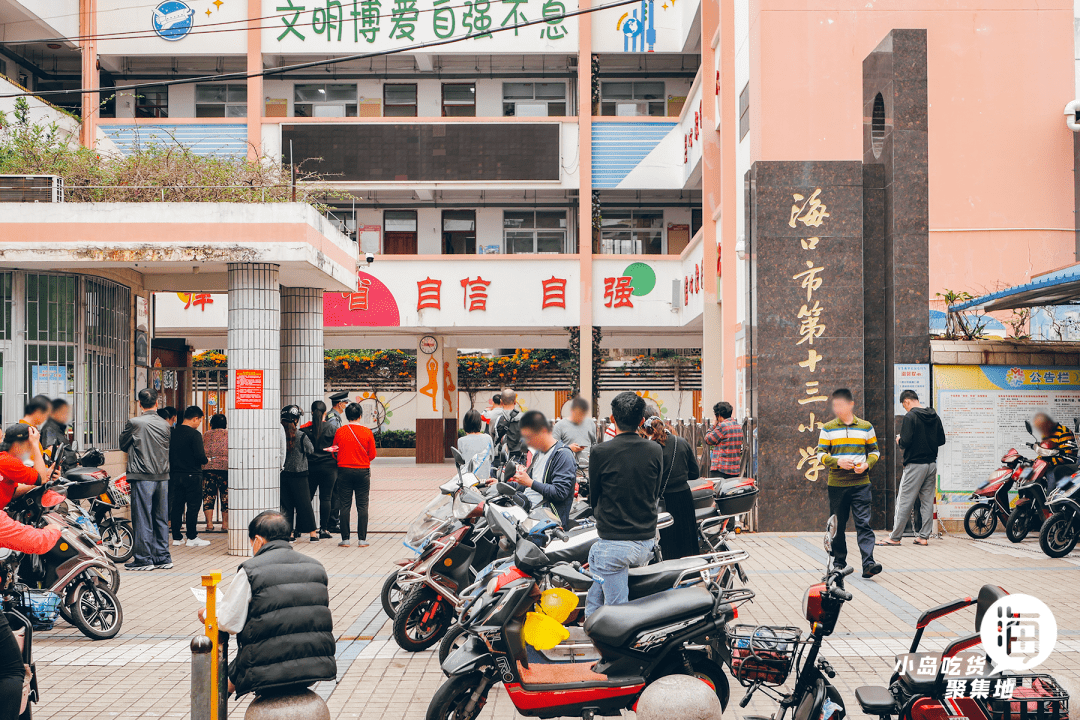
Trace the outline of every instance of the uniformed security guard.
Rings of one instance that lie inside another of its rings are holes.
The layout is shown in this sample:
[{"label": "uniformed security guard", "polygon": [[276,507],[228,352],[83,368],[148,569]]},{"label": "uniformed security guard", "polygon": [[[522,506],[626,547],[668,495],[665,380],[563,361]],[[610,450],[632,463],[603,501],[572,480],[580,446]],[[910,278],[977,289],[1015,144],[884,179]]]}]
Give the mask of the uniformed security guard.
[{"label": "uniformed security guard", "polygon": [[[344,424],[344,411],[349,401],[349,391],[340,391],[329,395],[333,407],[325,414],[324,423],[333,428],[330,435]],[[340,522],[340,510],[335,497],[331,505],[330,514],[330,522],[327,530],[331,533],[338,533]]]}]

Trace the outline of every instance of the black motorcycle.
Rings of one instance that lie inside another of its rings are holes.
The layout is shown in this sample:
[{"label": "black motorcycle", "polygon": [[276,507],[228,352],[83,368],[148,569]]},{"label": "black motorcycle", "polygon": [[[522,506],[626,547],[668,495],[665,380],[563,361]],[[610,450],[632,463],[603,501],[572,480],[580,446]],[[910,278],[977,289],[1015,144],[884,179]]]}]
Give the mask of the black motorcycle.
[{"label": "black motorcycle", "polygon": [[1044,553],[1053,558],[1065,557],[1075,548],[1080,537],[1080,472],[1067,478],[1053,490],[1047,498],[1047,505],[1051,514],[1042,527],[1039,538],[1040,546]]},{"label": "black motorcycle", "polygon": [[80,505],[82,500],[90,501],[89,517],[96,527],[103,552],[115,563],[125,563],[134,555],[134,533],[129,519],[116,516],[113,512],[130,504],[130,497],[125,474],[113,479],[101,467],[105,461],[104,454],[95,448],[91,448],[76,459],[77,465],[66,472],[64,477],[84,490],[69,488],[68,501]]}]

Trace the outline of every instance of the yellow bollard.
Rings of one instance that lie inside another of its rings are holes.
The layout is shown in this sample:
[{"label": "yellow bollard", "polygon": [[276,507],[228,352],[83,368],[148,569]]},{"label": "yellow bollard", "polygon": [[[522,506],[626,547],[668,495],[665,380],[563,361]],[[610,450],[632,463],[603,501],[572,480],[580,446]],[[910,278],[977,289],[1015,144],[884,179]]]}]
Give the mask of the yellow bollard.
[{"label": "yellow bollard", "polygon": [[224,720],[219,718],[218,705],[219,689],[219,643],[216,612],[216,589],[221,580],[222,575],[220,571],[212,571],[208,574],[202,576],[202,584],[206,589],[205,633],[212,643],[210,677],[210,683],[211,693],[210,720]]}]

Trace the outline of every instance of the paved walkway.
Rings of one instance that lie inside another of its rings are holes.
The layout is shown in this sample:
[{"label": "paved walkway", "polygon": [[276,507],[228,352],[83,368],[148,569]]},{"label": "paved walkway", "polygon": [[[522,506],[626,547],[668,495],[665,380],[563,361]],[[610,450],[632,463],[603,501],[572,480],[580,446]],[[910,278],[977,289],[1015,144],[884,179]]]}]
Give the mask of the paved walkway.
[{"label": "paved walkway", "polygon": [[[853,717],[860,717],[853,690],[863,684],[884,684],[890,675],[893,655],[906,649],[915,617],[925,608],[975,592],[986,582],[1038,596],[1055,611],[1059,627],[1059,648],[1044,669],[1072,681],[1080,698],[1080,553],[1060,561],[1044,557],[1033,539],[1014,547],[999,534],[990,540],[976,543],[964,536],[943,538],[927,547],[878,548],[878,557],[887,570],[872,582],[853,576],[848,586],[855,595],[823,653],[837,670],[836,683]],[[92,642],[64,623],[34,637],[43,701],[35,710],[35,718],[183,718],[189,713],[189,640],[202,631],[194,616],[199,606],[188,589],[198,584],[201,573],[218,568],[228,578],[242,559],[225,555],[225,536],[214,534],[210,548],[173,548],[174,570],[123,574],[120,595],[126,615],[121,635],[110,641]],[[407,460],[382,461],[373,474],[371,547],[339,549],[334,541],[298,542],[296,548],[321,560],[330,574],[331,605],[338,639],[339,684],[321,683],[333,719],[422,720],[429,700],[442,680],[434,650],[416,654],[401,652],[390,637],[390,626],[378,605],[379,586],[395,559],[407,554],[399,534],[453,468],[416,466]],[[746,568],[758,598],[739,612],[741,622],[803,626],[801,603],[805,588],[819,579],[824,562],[819,533],[742,535],[735,544],[751,553]],[[940,648],[951,639],[974,631],[973,611],[932,626],[923,645]],[[482,718],[509,718],[516,716],[502,688],[494,692]],[[761,693],[744,711],[733,701],[726,715],[770,714],[774,709]],[[247,703],[233,704],[229,716],[240,719]],[[736,686],[733,699],[742,697]]]}]

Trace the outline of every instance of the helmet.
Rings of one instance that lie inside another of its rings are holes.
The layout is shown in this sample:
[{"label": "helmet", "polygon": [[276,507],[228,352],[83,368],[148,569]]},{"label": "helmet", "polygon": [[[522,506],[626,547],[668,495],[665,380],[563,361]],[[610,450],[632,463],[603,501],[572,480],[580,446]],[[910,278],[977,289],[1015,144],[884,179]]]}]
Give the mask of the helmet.
[{"label": "helmet", "polygon": [[283,421],[298,422],[302,416],[302,412],[299,406],[295,405],[289,405],[282,408],[280,418]]}]

